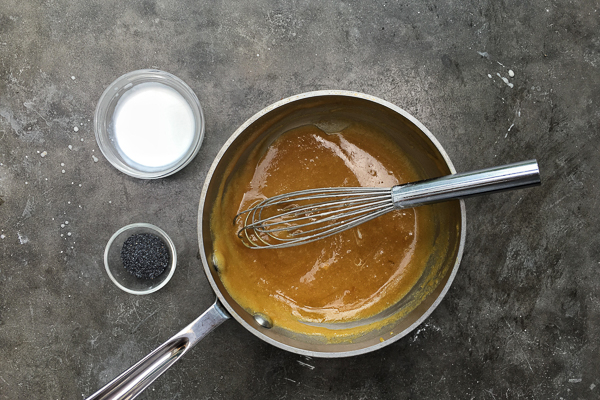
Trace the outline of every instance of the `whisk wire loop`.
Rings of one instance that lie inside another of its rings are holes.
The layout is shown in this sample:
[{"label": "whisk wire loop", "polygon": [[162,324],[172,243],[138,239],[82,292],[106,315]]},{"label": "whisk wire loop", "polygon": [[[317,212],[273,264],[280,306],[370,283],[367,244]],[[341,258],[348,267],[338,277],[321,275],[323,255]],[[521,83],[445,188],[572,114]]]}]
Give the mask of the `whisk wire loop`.
[{"label": "whisk wire loop", "polygon": [[[300,217],[278,222],[273,222],[269,224],[263,224],[259,221],[245,226],[244,229],[254,229],[259,232],[264,233],[274,233],[284,231],[290,231],[290,224],[294,224],[290,236],[299,236],[314,232],[322,231],[326,230],[325,223],[333,221],[326,226],[331,227],[347,223],[360,216],[370,212],[376,212],[393,205],[388,201],[372,205],[366,208],[362,206],[356,206],[353,208],[346,208],[346,210],[352,210],[340,214],[331,212],[323,213],[319,213],[305,217]],[[310,230],[302,230],[302,228],[318,226]],[[297,224],[298,221],[305,221],[310,220],[308,222]]]},{"label": "whisk wire loop", "polygon": [[250,208],[235,215],[234,224],[240,217],[244,217],[244,225],[238,232],[238,236],[246,246],[254,248],[259,247],[288,247],[299,242],[306,243],[337,233],[388,212],[393,209],[391,192],[390,188],[326,188],[324,189],[311,189],[276,196],[262,200]]},{"label": "whisk wire loop", "polygon": [[[251,227],[259,227],[263,229],[282,224],[282,219],[286,222],[296,222],[320,218],[320,222],[330,221],[339,219],[341,215],[337,214],[341,208],[347,212],[353,210],[359,210],[358,212],[362,213],[366,212],[365,206],[369,207],[383,205],[391,204],[391,194],[372,199],[365,199],[341,200],[334,202],[323,202],[312,205],[294,207],[290,210],[277,215],[261,219],[259,218],[260,223],[252,223]],[[255,208],[260,208],[264,210],[265,205],[260,205]],[[303,225],[298,225],[295,227],[300,227]]]}]

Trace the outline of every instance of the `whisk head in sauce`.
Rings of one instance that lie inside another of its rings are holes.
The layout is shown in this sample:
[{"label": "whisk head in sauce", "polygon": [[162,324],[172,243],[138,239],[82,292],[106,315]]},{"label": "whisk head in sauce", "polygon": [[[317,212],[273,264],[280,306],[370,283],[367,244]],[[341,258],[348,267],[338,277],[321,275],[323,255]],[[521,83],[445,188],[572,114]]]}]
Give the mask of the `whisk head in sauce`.
[{"label": "whisk head in sauce", "polygon": [[392,199],[392,192],[390,188],[347,188],[341,187],[312,189],[283,194],[263,200],[235,216],[234,223],[240,219],[244,219],[243,227],[237,232],[238,236],[248,248],[283,248],[311,242],[330,236],[351,228],[382,215],[395,209]]}]

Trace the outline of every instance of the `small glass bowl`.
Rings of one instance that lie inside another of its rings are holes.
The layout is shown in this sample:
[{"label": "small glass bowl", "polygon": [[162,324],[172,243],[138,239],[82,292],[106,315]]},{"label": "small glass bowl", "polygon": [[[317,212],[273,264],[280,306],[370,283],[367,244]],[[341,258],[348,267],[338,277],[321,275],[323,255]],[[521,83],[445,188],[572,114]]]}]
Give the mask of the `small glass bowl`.
[{"label": "small glass bowl", "polygon": [[[152,293],[157,291],[166,285],[173,275],[175,271],[177,260],[175,245],[166,233],[159,228],[153,225],[145,223],[135,223],[126,226],[120,229],[110,238],[105,249],[104,256],[104,262],[107,274],[114,284],[124,291],[132,294],[141,295]],[[146,279],[138,278],[127,271],[123,265],[121,257],[121,251],[124,243],[131,235],[146,233],[155,235],[162,239],[168,249],[170,257],[170,262],[165,271],[160,275],[153,279]]]},{"label": "small glass bowl", "polygon": [[[204,136],[205,122],[203,112],[197,97],[191,88],[184,82],[172,74],[158,70],[148,69],[130,72],[120,77],[108,86],[102,95],[95,110],[94,125],[96,139],[101,152],[112,165],[122,172],[135,178],[148,179],[156,179],[172,175],[186,166],[197,154],[201,146]],[[193,140],[187,152],[172,164],[156,168],[145,168],[126,157],[119,148],[114,136],[113,117],[118,103],[124,94],[138,85],[151,82],[163,84],[177,91],[186,101],[190,107],[194,116],[195,128]]]}]

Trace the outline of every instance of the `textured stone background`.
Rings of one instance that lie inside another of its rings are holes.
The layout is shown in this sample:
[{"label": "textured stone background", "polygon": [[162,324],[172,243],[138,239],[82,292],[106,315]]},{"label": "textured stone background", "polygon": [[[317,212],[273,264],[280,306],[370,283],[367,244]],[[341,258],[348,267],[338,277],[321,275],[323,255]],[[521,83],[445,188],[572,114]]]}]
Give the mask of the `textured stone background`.
[{"label": "textured stone background", "polygon": [[[1,0],[0,15],[0,399],[72,399],[85,398],[195,318],[215,300],[197,257],[196,215],[200,189],[210,163],[229,135],[249,117],[273,101],[302,92],[321,89],[347,89],[369,93],[399,105],[419,119],[438,137],[459,171],[533,158],[539,159],[544,182],[540,188],[467,200],[468,235],[464,259],[454,284],[439,308],[412,334],[384,350],[344,360],[308,359],[264,344],[232,320],[219,327],[165,374],[143,395],[148,399],[394,399],[398,398],[517,399],[591,399],[600,394],[600,218],[598,213],[600,152],[600,2],[584,1],[285,1],[256,0],[251,2],[156,0],[133,1]],[[157,181],[138,181],[117,171],[102,156],[96,144],[91,121],[96,104],[105,87],[122,74],[140,68],[158,68],[179,76],[196,91],[206,114],[206,138],[198,157],[179,174]],[[155,295],[136,297],[118,290],[103,271],[102,256],[106,241],[120,226],[139,221],[154,223],[168,232],[177,244],[180,260],[174,279]]]}]

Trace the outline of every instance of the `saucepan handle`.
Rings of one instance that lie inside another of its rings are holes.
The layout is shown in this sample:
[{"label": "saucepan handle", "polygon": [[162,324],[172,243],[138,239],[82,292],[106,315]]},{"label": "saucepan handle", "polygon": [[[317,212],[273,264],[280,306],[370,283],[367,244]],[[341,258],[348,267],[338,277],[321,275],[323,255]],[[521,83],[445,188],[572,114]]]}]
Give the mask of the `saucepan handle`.
[{"label": "saucepan handle", "polygon": [[541,181],[537,160],[530,160],[517,163],[463,173],[449,175],[438,178],[392,187],[392,200],[396,208],[408,208],[453,199],[463,198],[478,195],[539,185]]},{"label": "saucepan handle", "polygon": [[133,399],[138,395],[182,356],[200,340],[223,322],[231,317],[217,299],[213,305],[189,325],[112,381],[91,396],[86,400],[128,400]]}]

